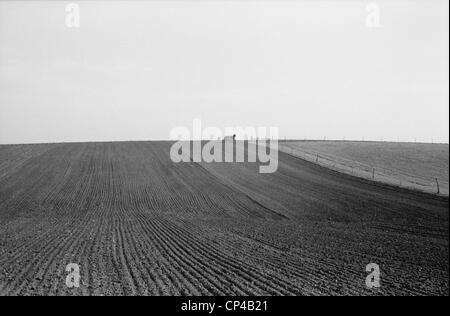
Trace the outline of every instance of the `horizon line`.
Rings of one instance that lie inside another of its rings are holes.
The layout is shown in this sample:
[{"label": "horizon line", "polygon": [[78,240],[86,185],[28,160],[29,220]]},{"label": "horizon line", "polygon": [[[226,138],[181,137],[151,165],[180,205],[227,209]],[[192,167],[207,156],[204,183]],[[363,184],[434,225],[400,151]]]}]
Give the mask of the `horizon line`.
[{"label": "horizon line", "polygon": [[[435,142],[413,141],[404,141],[382,140],[378,140],[336,139],[312,139],[281,138],[275,139],[263,138],[259,140],[285,142],[291,142],[295,141],[300,142],[348,142],[371,143],[382,143],[415,144],[443,145],[449,145],[449,142]],[[92,143],[114,143],[137,142],[175,142],[180,140],[160,139],[149,139],[147,140],[100,140],[78,141],[70,141],[48,142],[44,141],[17,143],[0,143],[0,146],[29,145],[73,144]],[[182,141],[219,141],[216,139],[190,139],[188,140],[181,140]],[[251,139],[237,139],[234,141],[254,141]],[[224,141],[224,139],[220,139],[220,141]]]}]

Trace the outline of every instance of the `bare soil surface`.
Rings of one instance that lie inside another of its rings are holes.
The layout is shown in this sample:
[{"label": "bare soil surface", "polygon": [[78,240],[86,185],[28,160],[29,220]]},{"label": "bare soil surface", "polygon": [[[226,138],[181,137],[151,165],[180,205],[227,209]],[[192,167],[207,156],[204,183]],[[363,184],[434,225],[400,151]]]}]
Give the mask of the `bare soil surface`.
[{"label": "bare soil surface", "polygon": [[[5,295],[449,295],[449,199],[372,182],[333,171],[280,152],[278,172],[271,174],[259,174],[257,163],[173,163],[169,156],[170,142],[124,142],[120,143],[94,143],[0,146],[0,294]],[[373,290],[366,287],[366,266],[370,263],[379,264],[381,271],[381,287]],[[72,289],[65,285],[68,263],[78,263],[81,269],[81,287]]]}]

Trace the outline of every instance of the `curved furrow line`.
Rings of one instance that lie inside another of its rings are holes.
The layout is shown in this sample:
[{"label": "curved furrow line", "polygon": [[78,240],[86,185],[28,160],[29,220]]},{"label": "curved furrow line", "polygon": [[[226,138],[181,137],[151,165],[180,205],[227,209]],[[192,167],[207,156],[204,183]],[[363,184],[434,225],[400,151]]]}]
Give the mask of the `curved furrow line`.
[{"label": "curved furrow line", "polygon": [[[183,251],[182,256],[179,255],[180,248],[173,244],[171,240],[167,238],[163,232],[153,224],[154,218],[150,219],[144,216],[140,216],[141,226],[143,230],[143,234],[142,235],[149,239],[151,243],[158,247],[163,258],[166,254],[169,258],[169,268],[174,264],[178,265],[179,269],[184,273],[179,280],[191,282],[192,277],[195,277],[202,285],[202,295],[209,295],[213,294],[218,295],[227,295],[227,290],[223,288],[223,284],[217,281],[209,267],[205,266],[203,262],[191,254]],[[208,290],[207,292],[203,292],[203,288]],[[191,261],[195,259],[195,263]]]},{"label": "curved furrow line", "polygon": [[[120,198],[119,203],[121,210],[120,216],[124,217],[128,223],[133,217],[134,219],[134,214],[131,210],[139,207],[139,201],[141,200],[141,196],[138,189],[129,188],[131,189],[126,192],[120,192]],[[179,282],[170,275],[167,276],[162,273],[158,271],[156,271],[149,274],[155,280],[156,288],[153,284],[148,286],[155,288],[158,294],[170,294],[174,295],[177,294],[176,290],[170,285],[175,282]],[[126,182],[127,179],[120,177],[114,179],[118,181],[116,181],[113,186],[120,189],[123,188],[122,184]],[[129,174],[129,170],[121,170],[117,173],[121,175],[125,174]],[[136,238],[130,233],[131,239],[136,241]],[[170,262],[167,262],[164,266],[170,266]],[[142,270],[148,272],[148,268],[143,268]],[[152,244],[149,248],[154,247]],[[133,186],[133,182],[129,185]],[[124,224],[125,227],[128,226]],[[133,246],[134,250],[136,248]],[[118,167],[122,167],[122,165]]]},{"label": "curved furrow line", "polygon": [[[112,212],[112,217],[118,220],[112,220],[115,224],[114,235],[114,240],[118,240],[114,245],[115,251],[113,251],[114,256],[113,260],[122,267],[121,276],[125,282],[121,282],[122,289],[126,295],[142,295],[141,288],[142,280],[139,276],[139,272],[134,267],[132,263],[134,261],[133,257],[129,258],[129,252],[127,251],[127,246],[131,246],[132,244],[129,239],[126,232],[127,228],[128,217],[126,213],[126,209],[119,209],[116,211]],[[115,184],[113,180],[109,185],[116,192],[120,192],[115,188],[121,188]],[[122,183],[123,179],[120,179],[120,183]]]},{"label": "curved furrow line", "polygon": [[[168,234],[166,229],[160,225],[155,217],[155,221],[148,222],[154,229],[158,236],[161,235],[162,241],[176,250],[174,252],[180,260],[185,260],[187,258],[196,262],[195,266],[193,266],[191,261],[186,263],[192,267],[190,268],[196,268],[196,266],[202,266],[203,268],[200,273],[206,269],[210,272],[212,277],[219,275],[223,275],[225,279],[239,287],[242,284],[247,283],[247,288],[253,288],[253,291],[247,292],[246,288],[241,287],[241,291],[251,294],[260,292],[258,288],[253,286],[254,279],[250,276],[246,274],[242,274],[242,267],[233,266],[233,269],[230,269],[230,264],[221,258],[205,252],[198,252],[199,249],[191,247],[188,243],[178,241],[173,233]],[[232,278],[227,275],[224,275],[224,270],[229,274],[233,274]],[[245,283],[236,282],[237,279],[241,279]],[[222,283],[219,284],[219,289],[224,280],[221,279]],[[277,291],[272,294],[279,294]],[[212,274],[211,270],[216,271]],[[210,266],[205,264],[210,263]],[[217,267],[218,264],[221,267]]]},{"label": "curved furrow line", "polygon": [[[208,181],[210,187],[211,186],[218,187],[215,189],[209,188],[206,194],[202,187],[194,185],[195,183],[182,181],[186,187],[185,191],[189,189],[193,192],[194,205],[205,205],[203,212],[209,215],[214,214],[217,216],[223,216],[223,214],[216,209],[214,204],[211,200],[210,195],[215,196],[220,196],[226,199],[224,205],[233,205],[232,209],[238,210],[237,214],[241,214],[249,218],[261,217],[261,214],[248,206],[250,205],[241,201],[241,198],[248,198],[240,192],[233,191],[230,187],[217,183],[215,178],[201,166],[197,164],[193,164],[198,171],[203,171],[204,181]],[[180,172],[180,179],[190,179],[184,173]],[[253,205],[255,203],[249,203]]]},{"label": "curved furrow line", "polygon": [[[113,200],[109,198],[110,190],[114,190],[110,184],[110,180],[113,174],[113,167],[109,160],[105,157],[101,161],[100,167],[97,171],[94,183],[98,183],[97,187],[100,205],[96,212],[95,219],[92,223],[93,229],[89,234],[90,245],[85,247],[81,244],[72,246],[74,256],[83,259],[82,268],[87,279],[86,284],[89,295],[101,295],[104,294],[96,290],[101,287],[102,281],[104,281],[104,274],[108,271],[104,256],[105,239],[108,240],[107,230],[109,221],[110,209],[107,205]],[[105,174],[106,178],[101,178],[98,173]]]},{"label": "curved furrow line", "polygon": [[[240,210],[246,213],[250,213],[250,217],[257,218],[268,218],[277,220],[282,219],[288,219],[288,217],[280,212],[278,212],[269,207],[265,205],[256,198],[251,196],[256,194],[252,192],[254,194],[249,194],[248,190],[244,190],[241,186],[232,181],[221,176],[212,169],[208,168],[202,163],[197,163],[196,165],[199,169],[199,171],[209,178],[211,182],[216,183],[222,187],[227,189],[231,192],[235,194],[237,193],[245,199],[251,201],[248,204],[244,203],[239,204]],[[259,207],[253,210],[255,203]],[[287,211],[285,207],[282,207],[285,212]],[[251,209],[247,209],[250,205],[251,205]],[[228,196],[228,192],[224,193]],[[234,175],[240,175],[238,173]],[[233,197],[231,200],[234,201]]]},{"label": "curved furrow line", "polygon": [[[126,231],[128,243],[127,244],[130,250],[134,265],[138,265],[134,274],[139,274],[138,279],[142,280],[141,284],[145,285],[146,290],[141,293],[144,295],[161,295],[164,291],[164,287],[159,280],[161,280],[161,276],[148,267],[153,266],[154,267],[156,259],[149,256],[149,253],[154,253],[155,250],[154,245],[144,245],[140,240],[143,236],[141,231],[136,231],[134,223],[129,223],[132,225],[126,225]],[[149,264],[143,264],[146,260]],[[150,289],[150,292],[147,290]]]},{"label": "curved furrow line", "polygon": [[[127,232],[130,237],[130,241],[129,245],[131,245],[134,250],[135,253],[137,253],[136,246],[137,243],[141,243],[138,241],[144,236],[143,232],[141,231],[138,233],[133,233],[136,228],[135,222],[130,223],[131,220],[136,218],[138,220],[136,216],[135,211],[132,211],[124,210],[124,215],[127,219],[128,224],[130,225],[125,225]],[[192,285],[188,284],[186,284],[185,279],[183,276],[175,278],[172,278],[172,281],[178,284],[177,289],[180,289],[184,287],[180,286],[183,282],[188,288],[192,288],[193,289]],[[142,247],[145,249],[149,247],[155,248],[154,247],[156,246],[152,245],[146,245]],[[167,262],[167,265],[170,266],[170,262]],[[137,256],[137,258],[142,258],[142,256]],[[153,261],[157,258],[151,258]],[[133,228],[133,232],[131,232],[132,227]],[[140,236],[141,238],[140,238],[135,236]],[[147,256],[148,260],[150,258]]]},{"label": "curved furrow line", "polygon": [[[195,293],[199,289],[195,284],[190,281],[193,272],[198,280],[203,278],[202,272],[204,271],[194,267],[194,272],[190,271],[192,264],[188,262],[185,258],[178,258],[175,254],[171,246],[167,245],[167,241],[159,237],[158,232],[154,229],[148,223],[152,221],[152,218],[149,218],[143,214],[138,214],[137,216],[139,225],[135,225],[140,227],[139,236],[143,237],[144,242],[149,242],[159,249],[161,258],[165,258],[165,253],[168,257],[167,266],[172,269],[174,274],[177,275],[181,273],[178,277],[181,283],[179,284],[185,284],[184,288],[189,289],[193,289]],[[221,293],[216,284],[213,286],[209,283],[213,280],[209,280],[205,287],[206,288],[214,288],[215,293]],[[202,290],[201,295],[208,295],[209,293]],[[175,270],[174,262],[178,268]],[[154,260],[158,258],[151,258]]]},{"label": "curved furrow line", "polygon": [[[262,252],[256,254],[252,252],[252,260],[256,261],[265,267],[268,267],[275,271],[284,270],[286,275],[290,275],[298,278],[298,282],[305,283],[309,286],[301,285],[302,290],[308,288],[313,291],[315,283],[314,282],[319,280],[328,279],[331,275],[321,272],[331,268],[331,267],[338,271],[346,271],[350,275],[358,275],[359,270],[353,270],[339,264],[330,265],[327,261],[325,264],[321,264],[320,258],[309,256],[309,261],[312,262],[306,266],[298,263],[298,260],[305,261],[307,257],[303,257],[295,259],[291,258],[292,254],[286,253],[281,253],[273,254],[270,252]],[[229,242],[229,239],[220,237],[216,237],[216,241],[221,244],[221,249],[240,256],[245,256],[245,250],[242,250],[237,246]],[[282,277],[283,280],[289,284],[294,281],[290,278]],[[202,229],[205,231],[212,231],[210,227]],[[282,262],[283,266],[280,266],[280,258],[283,258]],[[189,223],[185,222],[186,226],[183,227],[190,227]],[[323,267],[320,269],[318,268],[318,264]],[[268,260],[270,258],[273,260]]]},{"label": "curved furrow line", "polygon": [[[105,265],[99,252],[94,252],[93,249],[99,249],[99,245],[98,243],[100,239],[110,236],[105,229],[107,228],[110,221],[107,216],[109,212],[106,208],[99,209],[90,211],[91,218],[87,223],[86,231],[80,234],[79,238],[74,239],[72,243],[67,247],[66,256],[71,258],[69,262],[71,262],[79,264],[81,269],[82,281],[81,291],[83,295],[89,295],[93,294],[94,284],[94,280],[97,280],[98,274],[103,274],[107,270]],[[70,294],[74,292],[73,290],[66,289],[65,293]]]},{"label": "curved furrow line", "polygon": [[[277,285],[267,286],[269,278],[264,277],[260,270],[261,269],[257,269],[252,265],[244,264],[243,261],[229,255],[225,254],[220,250],[213,252],[207,252],[209,251],[201,252],[203,256],[207,257],[206,259],[219,263],[228,270],[232,271],[245,280],[243,281],[253,286],[257,286],[257,292],[261,290],[265,291],[262,293],[268,293],[272,295],[281,295],[281,293],[286,292],[285,286],[283,284],[280,288],[280,283],[273,280]],[[289,295],[292,293],[285,293],[285,295]],[[252,292],[253,295],[256,292]]]},{"label": "curved furrow line", "polygon": [[[298,282],[294,283],[297,288],[301,288],[303,293],[305,291],[314,293],[318,282],[331,278],[329,277],[331,276],[325,273],[319,268],[320,264],[318,265],[317,261],[311,260],[307,260],[312,262],[307,265],[307,266],[300,264],[294,259],[289,258],[287,254],[279,254],[278,256],[267,253],[258,257],[252,252],[252,260],[259,263],[265,267],[268,267],[275,271],[282,271],[282,275],[290,275],[291,279],[283,276],[279,278],[292,285],[296,280]],[[234,253],[238,250],[231,245],[224,243],[223,246],[224,250]],[[284,258],[280,267],[280,257]],[[301,258],[301,262],[305,262],[305,258]]]},{"label": "curved furrow line", "polygon": [[[157,289],[159,292],[159,294],[168,294],[175,295],[177,294],[176,290],[171,287],[172,282],[177,282],[173,277],[173,275],[165,275],[163,274],[159,271],[154,271],[156,272],[151,274],[153,275],[154,273],[154,279],[158,280],[157,285]],[[129,223],[130,219],[134,218],[134,214],[129,212],[127,208],[122,211],[124,215]],[[161,267],[170,266],[170,262],[167,262]],[[152,249],[153,245],[146,247]]]},{"label": "curved furrow line", "polygon": [[[195,163],[173,164],[168,156],[169,142],[137,143],[105,143],[46,145],[44,154],[25,146],[22,156],[12,151],[0,151],[0,170],[12,171],[0,180],[0,294],[97,295],[125,294],[132,295],[261,295],[324,294],[349,295],[372,294],[364,287],[365,261],[378,262],[384,269],[380,294],[419,295],[448,292],[448,259],[442,255],[448,244],[448,200],[415,195],[361,182],[280,156],[279,173],[265,176],[257,175],[255,165],[211,164],[205,167]],[[79,263],[82,275],[81,289],[68,289],[65,285],[65,265],[70,262]],[[277,211],[290,217],[282,219],[276,215]]]},{"label": "curved furrow line", "polygon": [[[158,168],[148,169],[148,165],[143,165],[144,170],[148,170],[153,173],[157,170],[165,170],[165,172],[157,172],[156,175],[157,179],[163,181],[165,187],[177,187],[180,189],[174,192],[168,191],[164,191],[163,202],[174,200],[173,196],[181,197],[181,200],[186,201],[191,207],[191,209],[196,209],[210,217],[213,213],[217,216],[223,216],[223,213],[216,209],[213,201],[210,199],[209,194],[204,194],[204,188],[208,189],[208,193],[213,191],[210,187],[212,186],[217,187],[214,180],[208,172],[203,173],[202,183],[204,183],[205,188],[196,185],[195,181],[183,180],[192,178],[192,174],[188,177],[183,170],[186,168],[172,162],[170,170],[158,157]],[[229,191],[229,188],[220,185],[215,192]],[[179,205],[177,202],[177,208],[184,211],[186,210],[185,205]],[[241,207],[239,209],[249,216],[249,214],[246,209]],[[167,210],[174,206],[165,202]],[[193,164],[196,170],[202,170],[195,164]],[[233,198],[230,198],[230,202],[233,203]],[[156,152],[153,154],[161,154],[160,152]],[[205,207],[199,208],[198,206],[202,205]],[[178,191],[184,193],[179,195]],[[158,189],[162,189],[159,185]],[[192,194],[185,194],[189,192]],[[207,182],[204,180],[210,180]],[[216,193],[212,195],[217,195]]]},{"label": "curved furrow line", "polygon": [[[82,275],[88,275],[87,285],[82,277],[82,284],[88,287],[88,290],[81,290],[85,293],[91,293],[91,284],[97,279],[91,275],[98,270],[102,271],[104,270],[94,268],[94,264],[100,264],[101,260],[90,260],[92,256],[97,256],[98,252],[94,250],[100,237],[103,233],[104,221],[102,220],[104,211],[103,211],[97,216],[92,216],[100,219],[97,221],[90,221],[90,230],[86,232],[89,241],[91,241],[90,246],[83,247],[82,241],[85,240],[81,234],[79,239],[75,239],[66,247],[67,249],[60,260],[63,264],[53,267],[53,268],[58,276],[63,276],[67,273],[65,270],[65,265],[69,263],[75,263],[80,265]],[[72,291],[67,289],[64,285],[62,288],[60,284],[64,284],[64,277],[60,278],[62,279],[54,278],[52,283],[49,279],[48,283],[52,284],[48,294],[53,293],[59,293],[58,295],[70,294]],[[92,223],[98,224],[93,226]]]},{"label": "curved furrow line", "polygon": [[124,223],[121,215],[118,219],[116,226],[115,234],[118,241],[115,254],[118,259],[115,259],[121,262],[122,269],[126,282],[122,284],[122,288],[127,289],[124,284],[128,284],[129,292],[127,295],[134,295],[138,294],[138,286],[136,283],[137,278],[134,272],[131,268],[130,261],[128,257],[128,252],[125,251],[124,231],[124,227],[126,227],[128,223]]},{"label": "curved furrow line", "polygon": [[[277,287],[267,286],[267,282],[257,277],[253,272],[260,273],[257,269],[248,269],[248,267],[242,264],[233,257],[226,255],[221,252],[216,253],[204,252],[202,251],[200,256],[205,258],[202,260],[209,260],[205,262],[214,262],[214,264],[219,265],[223,268],[219,271],[219,275],[225,271],[229,274],[231,272],[236,280],[238,279],[242,279],[242,284],[245,285],[244,289],[248,291],[252,295],[264,295],[262,294],[279,295],[281,293]],[[192,251],[189,246],[185,243],[179,243],[180,247],[185,248],[188,252]],[[239,262],[238,265],[234,263]]]},{"label": "curved furrow line", "polygon": [[[191,209],[198,209],[197,213],[200,213],[201,215],[214,216],[218,216],[221,214],[215,209],[210,209],[209,200],[203,193],[199,192],[198,193],[194,195],[184,196],[183,199],[188,198],[187,203]],[[172,206],[167,208],[167,209],[172,210],[175,208]],[[189,212],[186,213],[189,214]],[[209,211],[204,211],[207,210]]]},{"label": "curved furrow line", "polygon": [[[167,225],[168,220],[162,220],[158,219],[158,222],[165,222],[166,224],[161,223],[165,229],[172,232],[168,236],[176,236],[183,241],[179,243],[194,251],[202,250],[202,255],[206,256],[208,260],[213,260],[217,262],[220,262],[225,265],[230,266],[241,273],[246,273],[249,281],[253,281],[257,280],[263,288],[268,286],[263,286],[269,281],[275,283],[273,289],[271,290],[276,291],[275,295],[290,295],[295,294],[286,289],[285,288],[285,284],[276,277],[268,278],[257,269],[240,260],[230,256],[228,256],[219,248],[212,247],[211,245],[198,240],[193,234],[186,233],[179,227],[175,225]],[[195,245],[195,249],[190,247]]]},{"label": "curved furrow line", "polygon": [[[304,258],[296,258],[298,259],[291,258],[292,254],[284,252],[277,250],[279,252],[277,254],[273,254],[269,251],[260,252],[256,253],[252,252],[252,260],[258,261],[265,267],[271,268],[275,271],[282,269],[294,276],[301,278],[305,275],[312,275],[309,273],[303,273],[311,271],[304,270],[304,265],[298,264],[298,260],[300,259],[304,260]],[[231,242],[230,243],[230,239],[220,236],[215,236],[216,243],[220,243],[220,248],[228,252],[242,257],[247,255],[246,250],[242,249],[237,245]],[[202,227],[202,231],[206,231],[212,234],[215,232],[211,227]],[[185,227],[191,226],[189,222],[183,221],[186,226]],[[279,262],[283,263],[283,266],[280,266]],[[267,260],[271,258],[274,260]],[[280,261],[280,258],[284,259]],[[299,270],[303,272],[299,272]],[[258,242],[257,240],[254,241]]]},{"label": "curved furrow line", "polygon": [[107,276],[102,285],[107,289],[102,289],[101,295],[114,295],[118,292],[116,291],[117,285],[121,282],[120,273],[120,265],[117,261],[115,256],[113,255],[116,242],[115,233],[115,228],[113,223],[114,219],[112,214],[106,218],[106,224],[103,230],[103,235],[102,237],[105,241],[106,248],[102,258],[104,262],[104,272]]},{"label": "curved furrow line", "polygon": [[[147,252],[145,257],[141,256],[141,257],[146,259],[148,263],[154,262],[164,261],[165,263],[161,264],[172,271],[168,273],[173,274],[173,282],[170,286],[175,286],[174,288],[176,289],[177,295],[201,295],[205,293],[198,291],[194,284],[189,280],[188,275],[184,267],[180,266],[172,261],[166,261],[164,254],[164,250],[155,248],[157,252],[157,257],[155,252],[151,252],[156,255],[152,258]],[[146,233],[142,230],[139,230],[138,235],[144,240],[136,240],[136,245],[139,245],[143,249],[147,249],[150,247],[156,247],[153,245],[149,245],[150,242],[144,237]]]},{"label": "curved furrow line", "polygon": [[112,233],[109,223],[110,223],[109,211],[106,207],[104,213],[102,216],[101,221],[98,225],[98,233],[92,245],[91,255],[93,254],[89,263],[89,269],[90,273],[89,280],[90,295],[104,295],[105,293],[104,289],[110,287],[110,272],[112,268],[109,261],[109,254],[112,252],[110,248],[111,247]]}]

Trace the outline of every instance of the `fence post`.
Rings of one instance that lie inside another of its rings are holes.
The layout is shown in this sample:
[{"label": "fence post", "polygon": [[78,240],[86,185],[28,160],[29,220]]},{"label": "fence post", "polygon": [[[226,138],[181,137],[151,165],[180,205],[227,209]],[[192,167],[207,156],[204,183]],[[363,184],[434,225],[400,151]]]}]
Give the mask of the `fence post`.
[{"label": "fence post", "polygon": [[440,189],[439,182],[437,178],[435,178],[437,186],[437,194],[440,194]]},{"label": "fence post", "polygon": [[318,163],[319,157],[319,155],[317,153],[316,159],[316,163]]},{"label": "fence post", "polygon": [[375,177],[375,168],[373,168],[372,173],[372,178],[374,181]]}]

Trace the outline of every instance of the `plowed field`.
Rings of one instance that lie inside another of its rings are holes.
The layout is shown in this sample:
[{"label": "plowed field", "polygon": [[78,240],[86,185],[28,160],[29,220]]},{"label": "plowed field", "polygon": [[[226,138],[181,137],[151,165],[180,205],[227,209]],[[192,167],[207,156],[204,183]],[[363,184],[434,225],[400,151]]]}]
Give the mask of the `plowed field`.
[{"label": "plowed field", "polygon": [[[0,294],[5,295],[328,295],[386,295],[401,294],[406,295],[449,294],[449,199],[375,183],[336,172],[280,152],[278,172],[271,174],[259,174],[257,163],[173,163],[169,156],[170,142],[124,142],[120,143],[94,143],[0,146]],[[371,289],[366,288],[366,266],[369,262],[379,264],[381,272],[381,288]],[[81,267],[81,287],[71,289],[66,286],[66,265],[74,262]]]}]

